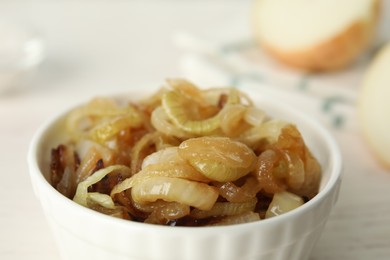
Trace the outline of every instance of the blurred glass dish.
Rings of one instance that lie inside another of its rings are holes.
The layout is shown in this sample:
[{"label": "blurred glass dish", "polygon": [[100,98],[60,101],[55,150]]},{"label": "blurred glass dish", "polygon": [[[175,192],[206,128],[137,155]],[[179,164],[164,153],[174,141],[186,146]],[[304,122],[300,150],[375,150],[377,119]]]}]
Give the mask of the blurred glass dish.
[{"label": "blurred glass dish", "polygon": [[4,21],[0,21],[0,94],[19,84],[21,79],[34,70],[44,59],[44,44],[42,39],[35,31],[16,24]]}]

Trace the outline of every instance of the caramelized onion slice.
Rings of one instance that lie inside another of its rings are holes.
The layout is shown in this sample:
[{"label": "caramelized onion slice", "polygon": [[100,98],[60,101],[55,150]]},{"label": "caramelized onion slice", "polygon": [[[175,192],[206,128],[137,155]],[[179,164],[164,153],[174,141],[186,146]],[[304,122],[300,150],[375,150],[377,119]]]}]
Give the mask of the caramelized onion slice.
[{"label": "caramelized onion slice", "polygon": [[204,175],[210,179],[222,182],[236,180],[250,172],[256,159],[256,156],[252,150],[243,144],[225,137],[201,137],[189,139],[181,143],[179,147],[179,155],[190,163],[195,168]]},{"label": "caramelized onion slice", "polygon": [[96,192],[89,192],[87,196],[87,204],[91,203],[88,201],[92,201],[91,202],[99,205],[105,208],[111,209],[115,209],[116,208],[115,204],[112,199],[109,195]]},{"label": "caramelized onion slice", "polygon": [[221,111],[221,125],[220,125],[222,132],[231,137],[237,136],[249,128],[250,126],[245,120],[245,118],[244,118],[248,108],[246,106],[239,104],[232,104],[234,105],[227,104]]},{"label": "caramelized onion slice", "polygon": [[155,206],[153,210],[150,215],[146,218],[144,222],[146,223],[157,224],[166,224],[171,220],[179,219],[188,215],[189,215],[190,211],[190,206],[186,205],[176,202],[169,202],[159,200],[158,206]]},{"label": "caramelized onion slice", "polygon": [[153,126],[154,127],[160,132],[166,135],[171,136],[177,137],[183,139],[194,137],[194,135],[183,130],[178,127],[172,123],[164,110],[161,106],[159,106],[155,109],[154,109],[151,115],[151,122]]},{"label": "caramelized onion slice", "polygon": [[168,91],[163,95],[162,100],[162,106],[164,110],[169,118],[176,126],[185,131],[192,134],[199,135],[205,135],[210,134],[214,131],[219,128],[220,124],[220,115],[219,113],[215,115],[211,116],[208,110],[206,110],[206,115],[204,112],[205,109],[193,100],[180,93],[176,91]]},{"label": "caramelized onion slice", "polygon": [[[280,174],[287,173],[288,175],[288,168],[284,166],[283,162],[281,159],[281,154],[276,150],[268,149],[259,155],[256,167],[255,176],[256,176],[260,186],[265,192],[273,194],[279,192],[286,190],[286,186],[283,179],[277,177],[274,173],[280,171]],[[278,170],[280,166],[282,169]]]},{"label": "caramelized onion slice", "polygon": [[210,226],[214,226],[229,225],[247,223],[257,221],[261,220],[260,219],[260,217],[258,213],[252,212],[247,212],[237,215],[227,216],[223,218],[219,221],[210,225]]},{"label": "caramelized onion slice", "polygon": [[265,111],[253,106],[250,107],[248,107],[244,116],[244,120],[249,124],[253,126],[257,126],[263,124],[266,118],[266,114]]},{"label": "caramelized onion slice", "polygon": [[236,185],[232,182],[216,183],[213,184],[217,187],[218,187],[220,196],[221,196],[230,202],[244,202],[249,200],[255,197],[258,192],[260,191],[261,187],[259,183],[255,177],[251,175],[250,176],[248,175],[246,179],[244,184],[240,187]]},{"label": "caramelized onion slice", "polygon": [[224,202],[216,202],[213,207],[209,210],[206,211],[197,209],[193,209],[190,214],[191,217],[198,219],[221,216],[227,216],[236,215],[251,211],[254,211],[257,202],[257,198],[255,197],[250,200],[245,202],[240,203]]},{"label": "caramelized onion slice", "polygon": [[101,169],[97,171],[91,175],[86,179],[78,184],[75,196],[74,196],[73,200],[77,203],[86,207],[88,206],[87,202],[88,198],[88,189],[91,185],[95,184],[101,180],[107,175],[115,171],[119,171],[125,175],[130,175],[130,170],[128,167],[121,165],[116,165],[112,166],[109,166],[105,168]]},{"label": "caramelized onion slice", "polygon": [[238,135],[237,140],[242,142],[246,144],[251,147],[255,146],[258,142],[262,140],[266,140],[269,143],[275,143],[278,139],[281,132],[282,128],[289,124],[288,123],[284,121],[275,119],[271,119],[261,124],[248,129],[239,136]]},{"label": "caramelized onion slice", "polygon": [[128,128],[134,128],[142,126],[143,123],[141,115],[135,110],[130,113],[126,115],[122,116],[115,117],[109,120],[103,122],[99,124],[92,128],[89,132],[89,137],[94,140],[100,143],[103,143],[108,140],[112,138],[116,135],[121,131]]},{"label": "caramelized onion slice", "polygon": [[166,148],[158,151],[149,155],[143,160],[141,169],[142,168],[143,169],[150,165],[155,164],[162,164],[166,163],[179,162],[184,163],[183,159],[179,156],[178,151],[178,147],[168,147]]},{"label": "caramelized onion slice", "polygon": [[274,194],[272,201],[270,204],[265,217],[268,218],[280,215],[292,210],[304,204],[304,202],[302,198],[292,193],[284,191],[285,192],[281,192]]},{"label": "caramelized onion slice", "polygon": [[144,180],[133,187],[131,191],[131,195],[135,202],[144,203],[152,202],[160,199],[171,202],[172,201],[204,210],[210,210],[218,198],[218,193],[216,189],[206,184],[177,178],[163,177],[152,177]]},{"label": "caramelized onion slice", "polygon": [[143,118],[139,111],[134,107],[129,105],[127,106],[120,106],[115,100],[106,98],[96,98],[87,104],[72,111],[67,118],[66,128],[70,135],[76,140],[85,137],[92,138],[99,141],[103,141],[119,132],[120,130],[129,125],[134,126],[139,126],[142,122]]},{"label": "caramelized onion slice", "polygon": [[136,174],[120,183],[112,189],[111,196],[131,188],[145,180],[149,178],[156,177],[167,177],[184,179],[207,183],[211,180],[201,174],[197,171],[191,166],[185,163],[177,163],[174,162],[170,163],[155,164],[149,165]]},{"label": "caramelized onion slice", "polygon": [[169,86],[174,90],[180,92],[180,93],[188,98],[195,100],[198,104],[202,105],[203,104],[208,104],[206,103],[201,91],[197,86],[190,82],[184,79],[168,79],[166,80]]}]

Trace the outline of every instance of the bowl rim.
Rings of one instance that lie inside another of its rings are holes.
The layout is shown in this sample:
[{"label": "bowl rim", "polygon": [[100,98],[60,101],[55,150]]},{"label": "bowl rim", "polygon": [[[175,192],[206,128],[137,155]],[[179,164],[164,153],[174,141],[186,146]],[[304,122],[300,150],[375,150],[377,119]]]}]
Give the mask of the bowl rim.
[{"label": "bowl rim", "polygon": [[[266,95],[261,94],[259,98],[281,109],[297,116],[314,130],[323,139],[329,153],[329,158],[328,160],[330,176],[327,182],[316,196],[295,210],[286,213],[272,218],[246,223],[230,225],[214,226],[198,226],[194,227],[182,226],[167,226],[150,224],[121,219],[106,215],[78,204],[61,194],[47,181],[39,167],[38,158],[39,148],[42,144],[45,136],[51,127],[74,108],[85,103],[74,104],[67,108],[61,111],[56,113],[44,121],[37,129],[30,142],[27,154],[27,160],[30,178],[33,184],[34,192],[40,201],[41,200],[36,185],[37,184],[48,193],[54,196],[59,202],[63,203],[84,215],[88,216],[92,221],[96,219],[101,222],[118,226],[124,230],[130,229],[163,233],[168,234],[174,233],[178,235],[188,234],[188,232],[195,234],[205,234],[225,232],[231,232],[247,230],[251,230],[258,226],[282,223],[287,219],[308,212],[317,204],[326,198],[341,179],[342,171],[342,155],[338,144],[330,132],[319,122],[302,111],[273,98],[270,102]],[[132,94],[139,96],[150,93],[149,90],[143,91],[132,89],[124,93],[128,97]],[[114,95],[108,95],[113,97],[117,96],[114,92]]]}]

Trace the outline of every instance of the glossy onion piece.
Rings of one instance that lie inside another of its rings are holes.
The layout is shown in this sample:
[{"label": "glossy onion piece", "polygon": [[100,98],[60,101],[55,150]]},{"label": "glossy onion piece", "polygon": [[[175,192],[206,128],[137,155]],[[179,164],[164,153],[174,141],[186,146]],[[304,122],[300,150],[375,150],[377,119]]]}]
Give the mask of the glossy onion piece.
[{"label": "glossy onion piece", "polygon": [[112,149],[108,148],[105,146],[93,141],[87,139],[83,139],[78,141],[75,147],[77,153],[82,160],[84,160],[84,158],[89,157],[88,153],[90,153],[93,151],[98,154],[105,164],[110,164],[114,162],[115,153]]},{"label": "glossy onion piece", "polygon": [[185,163],[177,163],[173,162],[169,163],[155,164],[149,165],[136,174],[120,183],[112,189],[111,196],[133,187],[146,179],[156,177],[165,177],[178,178],[208,183],[211,180],[209,179],[197,171],[191,166]]},{"label": "glossy onion piece", "polygon": [[152,202],[161,199],[167,201],[175,201],[185,205],[188,205],[203,210],[210,210],[218,198],[218,193],[215,188],[203,183],[200,183],[183,179],[166,177],[155,177],[145,179],[133,187],[131,191],[131,195],[135,202],[144,203]]},{"label": "glossy onion piece", "polygon": [[219,113],[215,115],[206,114],[202,114],[202,107],[197,103],[193,100],[175,91],[168,91],[163,95],[162,100],[162,105],[166,113],[172,122],[177,126],[183,130],[189,133],[197,135],[205,135],[210,134],[214,131],[219,128],[220,124],[220,117]]},{"label": "glossy onion piece", "polygon": [[225,137],[200,137],[186,140],[179,145],[179,155],[186,160],[196,169],[208,178],[214,180],[221,182],[232,181],[239,179],[249,173],[253,168],[256,156],[252,150],[245,145]]},{"label": "glossy onion piece", "polygon": [[[112,99],[99,98],[93,100],[87,104],[72,111],[67,118],[66,125],[67,130],[73,138],[77,140],[83,137],[87,137],[91,138],[90,133],[91,129],[95,127],[95,134],[93,134],[93,138],[98,138],[101,142],[100,138],[104,139],[113,135],[112,133],[120,131],[121,128],[129,124],[136,126],[140,125],[142,122],[142,117],[138,111],[132,106],[127,106],[121,107]],[[115,121],[119,118],[125,118],[116,122]],[[100,123],[102,128],[99,131]],[[112,118],[115,120],[111,122]]]},{"label": "glossy onion piece", "polygon": [[289,170],[289,174],[286,180],[289,190],[290,191],[301,196],[304,196],[310,199],[314,197],[318,193],[321,173],[321,169],[318,161],[314,158],[305,144],[301,135],[297,128],[293,125],[288,125],[282,129],[279,139],[274,145],[275,147],[283,152],[288,163]]},{"label": "glossy onion piece", "polygon": [[222,96],[226,96],[228,97],[227,104],[241,104],[247,106],[253,106],[253,103],[251,99],[244,93],[240,91],[235,88],[223,88],[217,87],[219,88],[211,88],[203,90],[202,91],[202,95],[203,97],[208,103],[216,105],[219,103]]},{"label": "glossy onion piece", "polygon": [[[286,166],[282,164],[278,164],[282,156],[281,154],[274,150],[269,149],[260,154],[257,162],[255,174],[258,180],[260,186],[265,192],[273,194],[286,190],[286,186],[283,179],[289,171]],[[273,173],[277,172],[278,174]]]},{"label": "glossy onion piece", "polygon": [[94,140],[100,143],[103,143],[108,140],[111,139],[121,131],[128,128],[133,128],[140,127],[142,124],[141,116],[137,113],[131,113],[127,115],[114,118],[108,121],[105,121],[96,126],[89,131],[89,137]]},{"label": "glossy onion piece", "polygon": [[85,180],[85,179],[91,175],[99,160],[103,159],[102,158],[99,151],[97,150],[95,146],[91,146],[90,148],[85,155],[80,163],[80,165],[77,170],[76,173],[76,177],[77,183],[78,183]]},{"label": "glossy onion piece", "polygon": [[178,127],[172,123],[164,110],[161,106],[159,106],[152,112],[151,117],[151,122],[154,127],[160,132],[165,134],[169,136],[174,136],[183,139],[194,137],[194,135],[183,130]]},{"label": "glossy onion piece", "polygon": [[145,219],[144,223],[159,224],[166,224],[171,220],[179,219],[188,215],[189,215],[190,211],[190,207],[188,205],[180,204],[182,203],[173,202],[159,201],[162,202],[157,205],[159,206],[154,207],[154,208],[149,216]]},{"label": "glossy onion piece", "polygon": [[142,163],[143,159],[149,154],[144,153],[148,153],[148,149],[155,143],[158,137],[159,133],[157,132],[151,132],[153,133],[148,133],[143,136],[134,146],[131,150],[130,156],[131,158],[131,162],[130,166],[132,173],[133,174],[134,174],[140,170]]},{"label": "glossy onion piece", "polygon": [[94,173],[86,179],[78,184],[75,196],[74,195],[73,201],[74,201],[79,204],[84,206],[87,207],[88,193],[88,188],[94,184],[98,183],[100,181],[106,176],[111,173],[114,172],[120,171],[124,175],[130,175],[130,168],[127,167],[122,165],[116,165],[112,166],[109,166],[105,168],[99,170]]},{"label": "glossy onion piece", "polygon": [[204,211],[197,209],[193,209],[190,214],[191,217],[198,219],[209,218],[207,217],[227,216],[236,215],[251,211],[254,211],[257,202],[257,198],[255,197],[250,200],[245,202],[240,203],[224,202],[216,202],[212,208],[210,210]]},{"label": "glossy onion piece", "polygon": [[67,145],[61,144],[56,148],[51,150],[51,154],[50,173],[51,184],[62,194],[69,198],[73,197],[76,189],[77,183],[77,179],[76,172],[78,167],[79,161],[78,155],[75,151],[73,145]]},{"label": "glossy onion piece", "polygon": [[184,163],[184,160],[179,156],[178,151],[178,147],[167,147],[167,148],[157,151],[149,155],[143,160],[141,169],[142,168],[143,169],[150,165],[155,164],[161,164],[175,162],[179,162]]},{"label": "glossy onion piece", "polygon": [[142,204],[132,201],[133,204],[135,208],[143,212],[147,213],[151,213],[157,209],[158,208],[164,207],[171,203],[177,203],[175,202],[169,202],[162,200],[156,200],[156,201],[148,203]]},{"label": "glossy onion piece", "polygon": [[229,216],[222,218],[219,222],[211,224],[210,226],[230,225],[237,224],[247,223],[257,221],[261,220],[260,219],[260,217],[258,213],[252,212],[247,212],[237,215]]},{"label": "glossy onion piece", "polygon": [[254,176],[248,176],[245,181],[244,185],[240,187],[236,185],[232,182],[218,183],[214,184],[217,188],[218,186],[220,196],[231,202],[244,202],[254,198],[261,188],[260,184]]},{"label": "glossy onion piece", "polygon": [[244,119],[244,117],[247,111],[247,107],[244,106],[240,104],[236,104],[234,105],[225,105],[225,106],[221,111],[221,128],[222,132],[231,137],[236,136],[237,136],[249,128],[249,126]]},{"label": "glossy onion piece", "polygon": [[192,83],[184,79],[168,79],[166,80],[169,86],[174,90],[179,92],[189,98],[195,100],[199,105],[203,104],[205,100],[204,99],[202,93],[198,87]]},{"label": "glossy onion piece", "polygon": [[288,165],[288,173],[289,173],[286,181],[289,188],[295,189],[299,189],[303,186],[305,179],[305,169],[304,164],[302,160],[298,155],[293,153],[289,151],[284,151],[284,157]]},{"label": "glossy onion piece", "polygon": [[253,126],[257,126],[263,124],[266,118],[266,113],[262,110],[256,107],[250,106],[252,107],[248,107],[244,116],[244,120],[249,124]]},{"label": "glossy onion piece", "polygon": [[89,200],[90,201],[93,203],[97,204],[105,208],[111,209],[115,209],[116,206],[115,205],[112,199],[109,195],[96,192],[89,192],[87,198],[87,204],[90,204]]},{"label": "glossy onion piece", "polygon": [[310,152],[311,151],[307,150],[305,156],[304,162],[305,168],[305,173],[304,182],[300,188],[299,189],[295,189],[291,187],[290,188],[289,190],[294,193],[301,196],[308,197],[306,198],[311,199],[318,193],[321,177],[321,169],[320,165]]},{"label": "glossy onion piece", "polygon": [[268,218],[280,215],[290,211],[304,204],[304,202],[302,198],[301,197],[289,192],[283,191],[285,192],[281,192],[274,194],[273,198],[266,213],[266,218]]},{"label": "glossy onion piece", "polygon": [[266,140],[269,143],[274,143],[277,141],[283,127],[284,127],[289,124],[285,121],[273,119],[268,121],[267,121],[257,126],[255,126],[242,133],[237,139],[238,140],[252,147],[262,140]]}]

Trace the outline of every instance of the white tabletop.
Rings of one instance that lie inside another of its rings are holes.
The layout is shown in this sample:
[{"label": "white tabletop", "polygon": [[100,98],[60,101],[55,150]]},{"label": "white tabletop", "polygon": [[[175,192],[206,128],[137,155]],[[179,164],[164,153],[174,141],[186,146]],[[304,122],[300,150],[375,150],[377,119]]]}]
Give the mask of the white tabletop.
[{"label": "white tabletop", "polygon": [[[231,31],[231,36],[249,32],[246,16],[250,1],[189,1],[140,1],[43,1],[0,1],[0,18],[36,30],[45,40],[47,55],[42,65],[32,77],[24,79],[20,86],[0,96],[0,163],[1,167],[0,210],[0,259],[29,259],[50,260],[59,259],[59,255],[38,201],[33,193],[28,174],[26,156],[29,142],[36,129],[45,119],[79,101],[110,92],[120,92],[130,88],[157,87],[168,77],[182,76],[179,64],[183,53],[173,43],[173,36],[178,32],[187,32],[208,39],[213,39],[221,31]],[[345,158],[343,184],[338,203],[334,210],[321,238],[312,253],[311,260],[368,259],[390,259],[390,171],[381,167],[369,151],[358,130],[342,131],[330,129],[336,137]],[[352,127],[358,127],[353,109],[351,113]],[[305,109],[304,104],[292,99],[301,109]],[[236,21],[232,27],[231,21]]]}]

